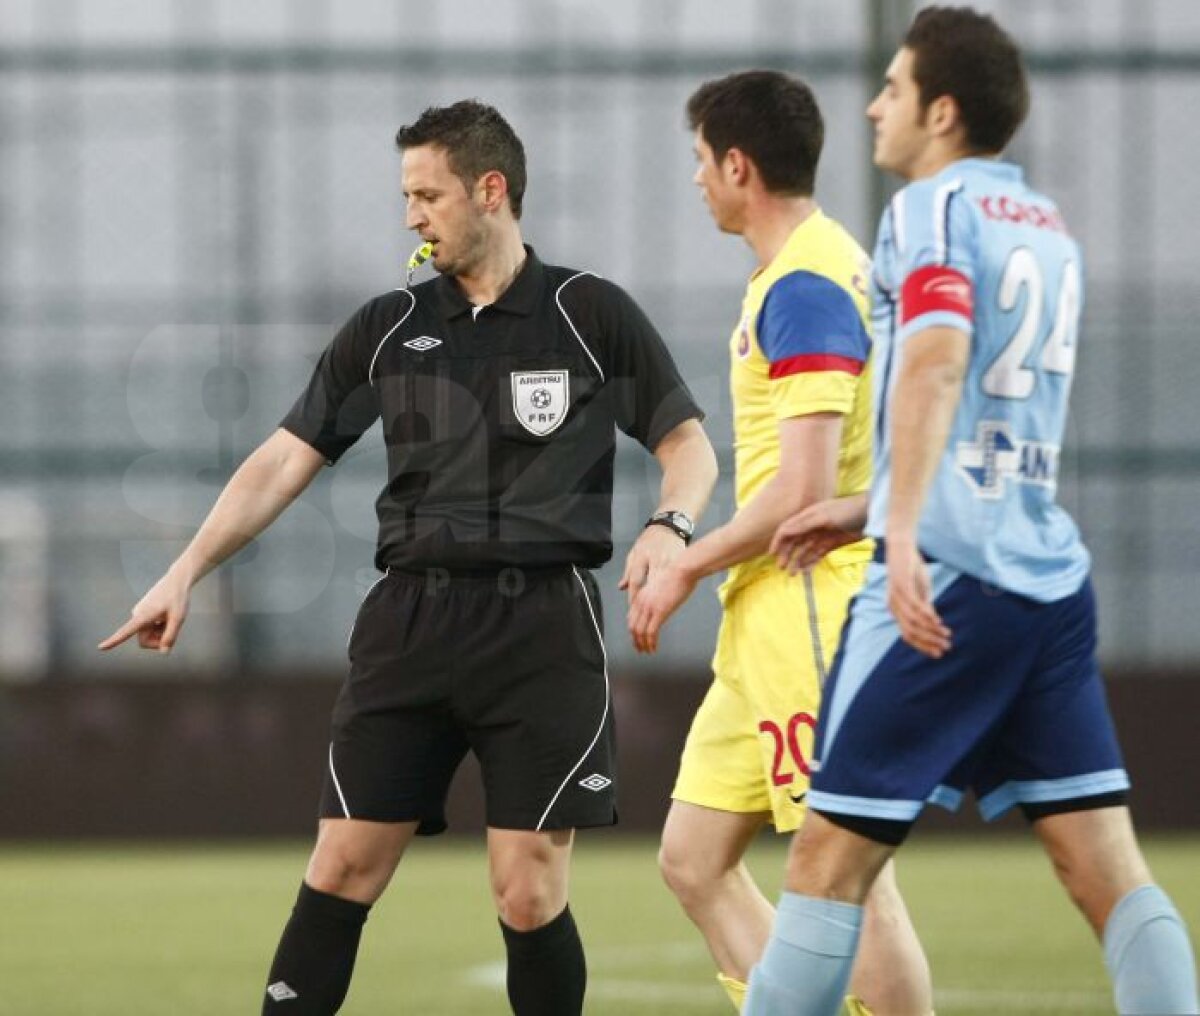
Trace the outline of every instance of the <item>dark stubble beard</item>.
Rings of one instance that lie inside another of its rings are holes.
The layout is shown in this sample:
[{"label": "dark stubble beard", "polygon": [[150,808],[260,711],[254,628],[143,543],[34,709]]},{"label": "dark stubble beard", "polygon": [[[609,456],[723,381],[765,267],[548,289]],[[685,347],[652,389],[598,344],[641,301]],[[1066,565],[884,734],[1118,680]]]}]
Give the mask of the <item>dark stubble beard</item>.
[{"label": "dark stubble beard", "polygon": [[459,256],[443,270],[443,274],[453,277],[462,274],[468,273],[479,266],[485,260],[488,250],[488,233],[481,219],[475,219],[465,231]]}]

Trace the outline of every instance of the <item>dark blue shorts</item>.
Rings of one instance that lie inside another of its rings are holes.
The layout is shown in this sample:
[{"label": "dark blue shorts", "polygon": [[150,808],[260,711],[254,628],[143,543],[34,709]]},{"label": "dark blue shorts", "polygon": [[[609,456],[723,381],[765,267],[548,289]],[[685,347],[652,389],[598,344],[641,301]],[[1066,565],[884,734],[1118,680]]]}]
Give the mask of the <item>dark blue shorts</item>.
[{"label": "dark blue shorts", "polygon": [[882,564],[871,564],[864,588],[853,604],[825,691],[817,733],[809,805],[830,814],[912,823],[928,801],[956,810],[968,788],[975,792],[982,815],[992,821],[1016,805],[1034,806],[1123,792],[1129,786],[1097,665],[1095,603],[1090,580],[1074,595],[1044,604],[1001,590],[933,561],[929,566],[937,610],[952,632],[952,649],[937,661],[903,643],[886,603],[886,570]]}]

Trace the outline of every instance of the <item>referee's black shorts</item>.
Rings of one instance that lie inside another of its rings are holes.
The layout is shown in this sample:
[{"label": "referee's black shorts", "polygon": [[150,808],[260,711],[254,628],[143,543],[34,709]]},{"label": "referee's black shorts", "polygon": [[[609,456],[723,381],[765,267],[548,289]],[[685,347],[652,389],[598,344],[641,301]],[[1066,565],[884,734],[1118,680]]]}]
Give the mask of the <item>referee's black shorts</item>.
[{"label": "referee's black shorts", "polygon": [[320,815],[388,822],[419,821],[421,835],[445,830],[444,801],[452,776],[469,748],[479,759],[485,788],[487,825],[496,828],[543,830],[609,825],[615,823],[615,737],[598,591],[590,571],[569,567],[545,570],[514,569],[473,575],[449,574],[436,568],[424,573],[389,572],[366,594],[349,641],[350,673],[336,703]]}]

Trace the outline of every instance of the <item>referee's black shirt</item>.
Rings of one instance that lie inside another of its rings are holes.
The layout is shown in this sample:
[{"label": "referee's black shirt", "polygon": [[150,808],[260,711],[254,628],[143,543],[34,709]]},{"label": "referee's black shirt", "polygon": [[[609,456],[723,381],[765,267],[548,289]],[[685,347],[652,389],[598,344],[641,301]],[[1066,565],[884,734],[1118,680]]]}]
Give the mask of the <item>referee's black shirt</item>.
[{"label": "referee's black shirt", "polygon": [[376,502],[380,527],[376,564],[381,568],[471,570],[568,565],[597,567],[612,557],[611,510],[616,425],[651,451],[662,437],[684,420],[703,417],[653,325],[623,289],[590,273],[544,264],[526,247],[526,263],[499,300],[476,311],[447,276],[378,297],[361,307],[325,350],[308,386],[281,424],[335,463],[378,418],[382,420],[388,460],[388,482]]}]

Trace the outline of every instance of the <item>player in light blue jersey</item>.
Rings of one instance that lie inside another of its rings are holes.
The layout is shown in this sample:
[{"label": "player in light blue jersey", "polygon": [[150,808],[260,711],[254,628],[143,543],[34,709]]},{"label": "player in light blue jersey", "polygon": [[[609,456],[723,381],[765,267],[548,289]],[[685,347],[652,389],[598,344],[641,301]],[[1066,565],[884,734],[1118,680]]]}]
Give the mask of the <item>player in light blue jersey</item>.
[{"label": "player in light blue jersey", "polygon": [[947,329],[964,338],[953,341],[971,349],[957,406],[918,520],[917,546],[941,563],[1042,603],[1055,601],[1080,589],[1091,563],[1073,520],[1054,502],[1058,462],[1074,365],[1082,291],[1081,254],[1055,204],[1028,187],[1018,166],[991,158],[958,158],[931,176],[916,180],[896,194],[884,216],[877,241],[873,281],[873,321],[880,359],[876,380],[876,481],[872,488],[867,533],[886,539],[891,498],[892,444],[889,422],[901,353],[908,339],[930,329]]},{"label": "player in light blue jersey", "polygon": [[[865,894],[929,801],[955,808],[969,789],[989,820],[1019,806],[1049,854],[1060,879],[1102,942],[1120,1014],[1198,1014],[1195,963],[1186,928],[1170,900],[1153,882],[1135,837],[1125,799],[1128,784],[1096,664],[1095,610],[1087,555],[1073,522],[1053,501],[1083,294],[1081,255],[1054,203],[1027,187],[1018,168],[997,159],[1028,111],[1028,91],[1018,49],[993,20],[968,9],[931,7],[918,14],[867,113],[876,128],[875,163],[908,181],[883,215],[873,270],[876,458],[866,531],[878,541],[865,586],[853,605],[822,701],[806,820],[793,842],[770,944],[751,976],[746,1016],[832,1016],[841,1001],[857,948]],[[795,567],[858,535],[867,506],[862,497],[815,505],[782,526],[775,543],[782,559]]]}]

